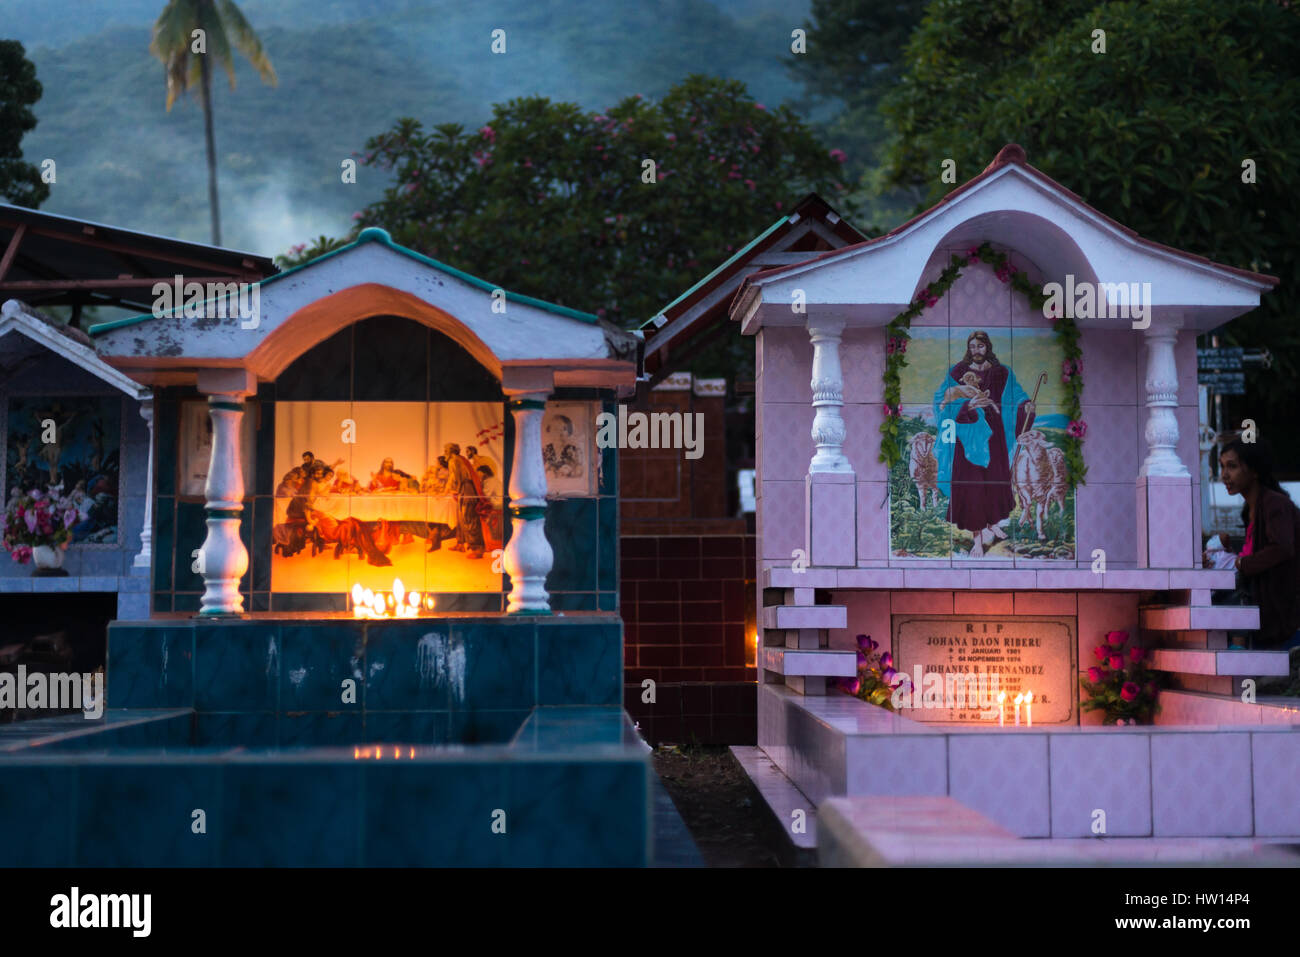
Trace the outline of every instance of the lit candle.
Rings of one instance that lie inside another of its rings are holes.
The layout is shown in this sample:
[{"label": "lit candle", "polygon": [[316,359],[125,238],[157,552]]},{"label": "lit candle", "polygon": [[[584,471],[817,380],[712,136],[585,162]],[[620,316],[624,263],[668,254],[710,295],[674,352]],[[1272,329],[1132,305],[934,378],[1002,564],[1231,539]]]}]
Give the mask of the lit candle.
[{"label": "lit candle", "polygon": [[1015,725],[1020,726],[1020,708],[1024,698],[1024,694],[1017,694],[1014,700],[1015,708]]},{"label": "lit candle", "polygon": [[1000,690],[997,696],[999,715],[999,726],[1004,728],[1005,720],[1005,705],[1006,693]]},{"label": "lit candle", "polygon": [[1026,717],[1027,726],[1032,727],[1032,704],[1033,696],[1032,691],[1028,690],[1025,693]]}]

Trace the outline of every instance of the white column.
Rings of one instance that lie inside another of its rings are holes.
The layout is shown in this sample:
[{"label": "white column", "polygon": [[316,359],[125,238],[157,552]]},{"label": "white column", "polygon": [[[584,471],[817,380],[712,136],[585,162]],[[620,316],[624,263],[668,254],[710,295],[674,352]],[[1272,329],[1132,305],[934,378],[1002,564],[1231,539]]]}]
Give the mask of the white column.
[{"label": "white column", "polygon": [[145,508],[141,536],[141,550],[134,559],[133,567],[149,569],[151,566],[152,510],[152,483],[154,467],[154,412],[153,397],[151,393],[148,398],[143,399],[140,404],[140,414],[147,424],[149,439],[147,460]]},{"label": "white column", "polygon": [[1179,430],[1176,414],[1178,402],[1178,374],[1175,355],[1175,348],[1179,330],[1177,321],[1153,321],[1145,333],[1148,348],[1145,384],[1147,396],[1148,417],[1144,432],[1148,450],[1138,476],[1179,477],[1190,478],[1190,474],[1177,453]]},{"label": "white column", "polygon": [[841,413],[843,402],[843,385],[839,351],[840,340],[845,321],[841,318],[808,318],[807,327],[813,347],[811,387],[815,412],[811,434],[816,447],[809,466],[809,473],[852,473],[851,465],[843,452],[845,429]]},{"label": "white column", "polygon": [[243,613],[243,599],[239,592],[239,583],[248,568],[249,556],[240,537],[243,485],[240,436],[245,397],[256,392],[256,377],[241,370],[202,370],[199,374],[199,390],[208,394],[209,412],[213,426],[212,453],[205,487],[207,536],[202,547],[200,568],[206,588],[201,600],[200,614],[204,616],[238,615]]},{"label": "white column", "polygon": [[553,551],[545,535],[546,492],[547,487],[542,448],[541,425],[547,392],[524,392],[512,395],[509,404],[515,427],[512,467],[509,488],[512,535],[504,550],[503,567],[510,576],[512,585],[507,608],[509,614],[550,614],[549,597],[544,585],[553,564]]}]

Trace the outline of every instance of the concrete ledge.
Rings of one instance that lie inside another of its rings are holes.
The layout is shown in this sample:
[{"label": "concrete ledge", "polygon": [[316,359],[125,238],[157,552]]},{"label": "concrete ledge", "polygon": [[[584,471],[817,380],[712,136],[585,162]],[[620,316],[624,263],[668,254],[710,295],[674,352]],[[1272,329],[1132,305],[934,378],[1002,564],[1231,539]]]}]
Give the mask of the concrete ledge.
[{"label": "concrete ledge", "polygon": [[767,629],[786,630],[809,629],[841,629],[847,627],[847,606],[827,605],[799,606],[766,606],[763,610],[763,627]]},{"label": "concrete ledge", "polygon": [[1226,606],[1162,606],[1142,608],[1140,612],[1140,623],[1142,628],[1155,631],[1244,630],[1255,630],[1259,628],[1259,609],[1253,606]]},{"label": "concrete ledge", "polygon": [[763,647],[763,666],[766,671],[789,676],[853,677],[857,673],[856,652],[836,649],[806,649],[800,650],[777,647]]},{"label": "concrete ledge", "polygon": [[1289,653],[1285,651],[1249,651],[1170,649],[1153,649],[1151,653],[1151,667],[1156,670],[1189,674],[1225,676],[1284,676],[1289,674]]}]

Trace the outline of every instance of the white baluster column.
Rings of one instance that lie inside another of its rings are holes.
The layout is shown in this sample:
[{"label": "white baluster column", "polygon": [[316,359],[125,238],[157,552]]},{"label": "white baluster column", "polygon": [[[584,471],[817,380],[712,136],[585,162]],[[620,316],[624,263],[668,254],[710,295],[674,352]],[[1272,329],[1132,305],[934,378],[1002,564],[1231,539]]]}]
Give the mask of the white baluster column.
[{"label": "white baluster column", "polygon": [[814,413],[812,433],[815,449],[806,478],[805,523],[805,543],[810,564],[819,567],[856,567],[856,478],[851,464],[843,451],[846,431],[841,411],[843,404],[843,377],[839,351],[845,319],[838,317],[808,318],[807,327],[813,349],[811,384]]},{"label": "white baluster column", "polygon": [[154,407],[152,394],[147,398],[143,399],[140,404],[140,414],[147,424],[149,439],[146,472],[146,490],[144,516],[141,534],[141,551],[134,557],[133,567],[147,569],[151,567],[153,475],[155,464],[154,441]]},{"label": "white baluster column", "polygon": [[1145,333],[1147,345],[1147,366],[1145,379],[1148,413],[1144,434],[1148,449],[1137,478],[1137,514],[1138,520],[1137,563],[1140,568],[1167,569],[1191,569],[1199,566],[1200,548],[1197,533],[1198,504],[1191,474],[1178,454],[1179,429],[1177,413],[1179,399],[1176,348],[1181,320],[1177,317],[1155,318]]},{"label": "white baluster column", "polygon": [[513,456],[509,488],[512,535],[504,550],[503,565],[512,582],[507,609],[508,614],[543,615],[551,613],[545,582],[553,564],[553,552],[545,533],[546,498],[547,486],[543,457],[541,427],[548,391],[513,393],[508,404],[515,424]]},{"label": "white baluster column", "polygon": [[243,599],[239,592],[239,582],[248,569],[249,557],[240,535],[244,491],[240,439],[245,397],[256,392],[256,377],[244,370],[200,370],[198,386],[200,391],[208,394],[209,412],[213,426],[213,444],[205,490],[207,535],[202,547],[200,568],[205,584],[200,610],[202,616],[239,615],[243,613]]},{"label": "white baluster column", "polygon": [[1177,454],[1179,430],[1176,414],[1178,403],[1178,374],[1175,355],[1175,348],[1179,330],[1177,322],[1153,322],[1145,333],[1148,348],[1145,384],[1147,396],[1148,417],[1144,435],[1149,449],[1139,474],[1145,476],[1190,477],[1190,473]]},{"label": "white baluster column", "polygon": [[816,448],[809,467],[809,473],[837,473],[852,472],[852,468],[843,452],[845,429],[841,413],[843,402],[843,384],[839,347],[845,320],[840,318],[808,319],[807,326],[813,348],[811,387],[815,412],[812,429],[812,436]]}]

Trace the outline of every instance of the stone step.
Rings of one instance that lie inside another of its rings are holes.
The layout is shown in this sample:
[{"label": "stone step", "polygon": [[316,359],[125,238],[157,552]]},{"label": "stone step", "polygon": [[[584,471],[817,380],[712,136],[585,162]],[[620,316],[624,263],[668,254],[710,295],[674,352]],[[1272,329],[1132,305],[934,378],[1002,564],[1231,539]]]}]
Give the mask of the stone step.
[{"label": "stone step", "polygon": [[847,606],[832,605],[794,606],[788,605],[767,606],[763,610],[763,627],[768,630],[827,629],[841,629],[847,627]]},{"label": "stone step", "polygon": [[797,649],[762,646],[762,662],[764,670],[787,676],[830,677],[854,677],[857,673],[856,651],[833,649]]},{"label": "stone step", "polygon": [[786,838],[796,848],[810,852],[817,847],[816,807],[780,770],[760,747],[732,746],[730,750],[760,794]]},{"label": "stone step", "polygon": [[1226,676],[1283,676],[1289,674],[1289,655],[1288,651],[1213,650],[1160,648],[1151,650],[1150,657],[1151,666],[1155,670],[1188,674]]},{"label": "stone step", "polygon": [[1027,866],[1080,867],[1167,866],[1174,864],[1286,867],[1300,866],[1300,857],[1284,847],[1251,838],[1134,838],[1021,839],[978,812],[949,797],[832,797],[819,807],[818,859],[821,867],[878,867]]},{"label": "stone step", "polygon": [[1259,629],[1259,608],[1252,606],[1202,606],[1172,605],[1168,606],[1151,606],[1140,609],[1140,623],[1142,628],[1154,631],[1255,630]]}]

